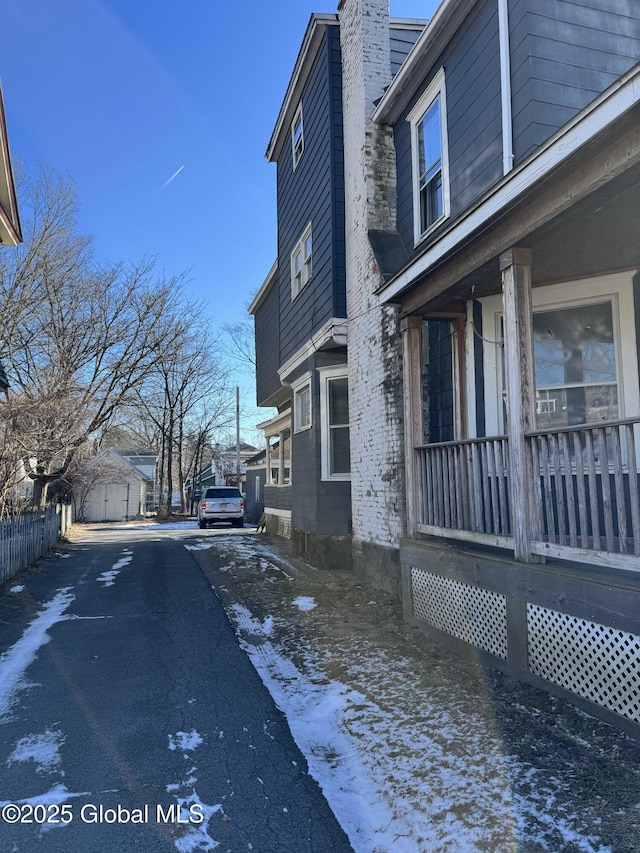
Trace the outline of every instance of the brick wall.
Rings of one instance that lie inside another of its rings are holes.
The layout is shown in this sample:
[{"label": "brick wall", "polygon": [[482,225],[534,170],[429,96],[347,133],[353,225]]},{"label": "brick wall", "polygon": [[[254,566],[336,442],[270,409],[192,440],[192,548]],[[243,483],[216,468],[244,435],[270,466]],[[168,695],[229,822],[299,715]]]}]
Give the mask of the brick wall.
[{"label": "brick wall", "polygon": [[368,238],[368,229],[395,229],[395,156],[392,134],[388,128],[374,125],[370,118],[375,103],[391,80],[388,4],[385,0],[343,0],[339,8],[343,71],[343,107],[347,238],[346,244],[348,348],[352,470],[352,498],[354,553],[358,553],[358,541],[396,548],[403,532],[404,508],[401,361],[401,340],[396,309],[380,306],[374,291],[382,281]]}]

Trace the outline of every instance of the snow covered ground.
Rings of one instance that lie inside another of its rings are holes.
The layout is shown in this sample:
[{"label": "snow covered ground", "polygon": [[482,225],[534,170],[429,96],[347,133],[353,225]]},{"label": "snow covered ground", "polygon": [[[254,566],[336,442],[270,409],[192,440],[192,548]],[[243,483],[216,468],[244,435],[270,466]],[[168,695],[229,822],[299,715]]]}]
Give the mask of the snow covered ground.
[{"label": "snow covered ground", "polygon": [[276,702],[286,715],[294,738],[357,853],[508,851],[610,853],[640,849],[640,782],[637,745],[621,734],[548,695],[511,681],[507,701],[496,701],[496,685],[475,666],[462,663],[424,640],[417,648],[403,637],[396,604],[382,593],[323,573],[289,566],[255,536],[189,540],[203,566],[209,553],[209,572],[245,649]]}]

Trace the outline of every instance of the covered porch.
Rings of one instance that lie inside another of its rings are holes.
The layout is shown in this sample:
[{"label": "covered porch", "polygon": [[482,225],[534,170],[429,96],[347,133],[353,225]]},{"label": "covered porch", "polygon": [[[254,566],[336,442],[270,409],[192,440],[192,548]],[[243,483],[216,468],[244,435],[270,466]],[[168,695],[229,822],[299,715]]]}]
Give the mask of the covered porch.
[{"label": "covered porch", "polygon": [[561,695],[640,737],[640,239],[640,124],[636,107],[605,134],[561,164],[554,174],[427,267],[395,299],[401,310],[405,419],[406,538],[399,548],[405,617],[454,649]]},{"label": "covered porch", "polygon": [[270,419],[256,426],[264,432],[266,445],[265,465],[264,506],[267,528],[272,533],[290,538],[291,534],[291,509],[292,505],[291,488],[291,410],[287,409]]},{"label": "covered porch", "polygon": [[[622,137],[576,155],[557,176],[499,217],[490,227],[405,290],[401,300],[403,346],[408,537],[425,534],[510,550],[519,562],[538,562],[549,557],[638,571],[640,567],[640,513],[638,473],[640,469],[640,164],[640,134],[628,117],[617,128]],[[519,241],[497,252],[502,243],[517,235]]]}]

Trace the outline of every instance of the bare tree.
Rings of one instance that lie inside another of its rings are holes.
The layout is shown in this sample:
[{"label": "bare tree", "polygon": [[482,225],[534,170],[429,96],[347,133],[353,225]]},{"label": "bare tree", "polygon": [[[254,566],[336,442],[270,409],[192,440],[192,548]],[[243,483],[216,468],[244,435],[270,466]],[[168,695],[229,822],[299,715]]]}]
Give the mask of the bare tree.
[{"label": "bare tree", "polygon": [[23,246],[5,250],[0,256],[0,357],[8,373],[11,389],[5,401],[0,402],[0,419],[26,472],[34,484],[34,506],[44,503],[48,484],[65,475],[77,451],[93,433],[108,423],[133,389],[139,385],[172,346],[177,333],[167,321],[181,295],[181,278],[164,279],[156,274],[154,261],[148,259],[132,264],[97,265],[92,256],[90,239],[75,234],[75,191],[69,179],[58,179],[46,170],[30,185],[22,209],[27,224]]},{"label": "bare tree", "polygon": [[[195,457],[187,452],[187,436],[195,431],[208,436],[213,428],[229,423],[232,403],[227,384],[227,372],[220,358],[217,344],[208,328],[195,328],[184,326],[162,358],[158,359],[153,370],[138,392],[139,409],[144,413],[143,417],[154,424],[160,436],[159,449],[160,495],[158,514],[165,517],[170,513],[172,496],[176,480],[181,499],[181,512],[186,510],[185,480],[193,471]],[[193,317],[202,314],[196,305],[181,312],[181,316]]]},{"label": "bare tree", "polygon": [[255,377],[256,364],[254,320],[247,314],[243,319],[230,323],[224,324],[223,329],[228,345],[228,353],[238,366]]}]

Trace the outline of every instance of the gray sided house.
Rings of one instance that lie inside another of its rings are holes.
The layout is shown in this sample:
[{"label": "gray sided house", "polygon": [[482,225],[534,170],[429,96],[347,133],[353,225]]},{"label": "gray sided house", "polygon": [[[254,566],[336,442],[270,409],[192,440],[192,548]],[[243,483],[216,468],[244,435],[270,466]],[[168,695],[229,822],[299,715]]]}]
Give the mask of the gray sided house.
[{"label": "gray sided house", "polygon": [[[17,246],[22,240],[22,235],[18,211],[5,116],[3,94],[0,85],[0,244],[7,246]],[[1,362],[0,363],[0,394],[6,394],[9,388],[9,382]]]},{"label": "gray sided house", "polygon": [[640,726],[640,5],[616,0],[444,0],[395,77],[380,70],[379,55],[391,53],[385,25],[370,26],[389,12],[385,0],[344,0],[339,11],[342,36],[344,159],[346,194],[346,278],[354,568],[402,597],[407,618],[447,645],[561,695],[639,737]]},{"label": "gray sided house", "polygon": [[[263,424],[270,459],[277,452],[277,464],[265,468],[264,505],[269,529],[292,538],[294,552],[321,566],[351,564],[352,521],[347,350],[345,239],[345,204],[342,82],[342,65],[339,16],[314,14],[310,19],[285,97],[265,156],[277,166],[278,258],[249,309],[255,319],[258,406],[277,407],[278,414]],[[393,54],[396,71],[424,26],[415,22],[393,23]]]}]

